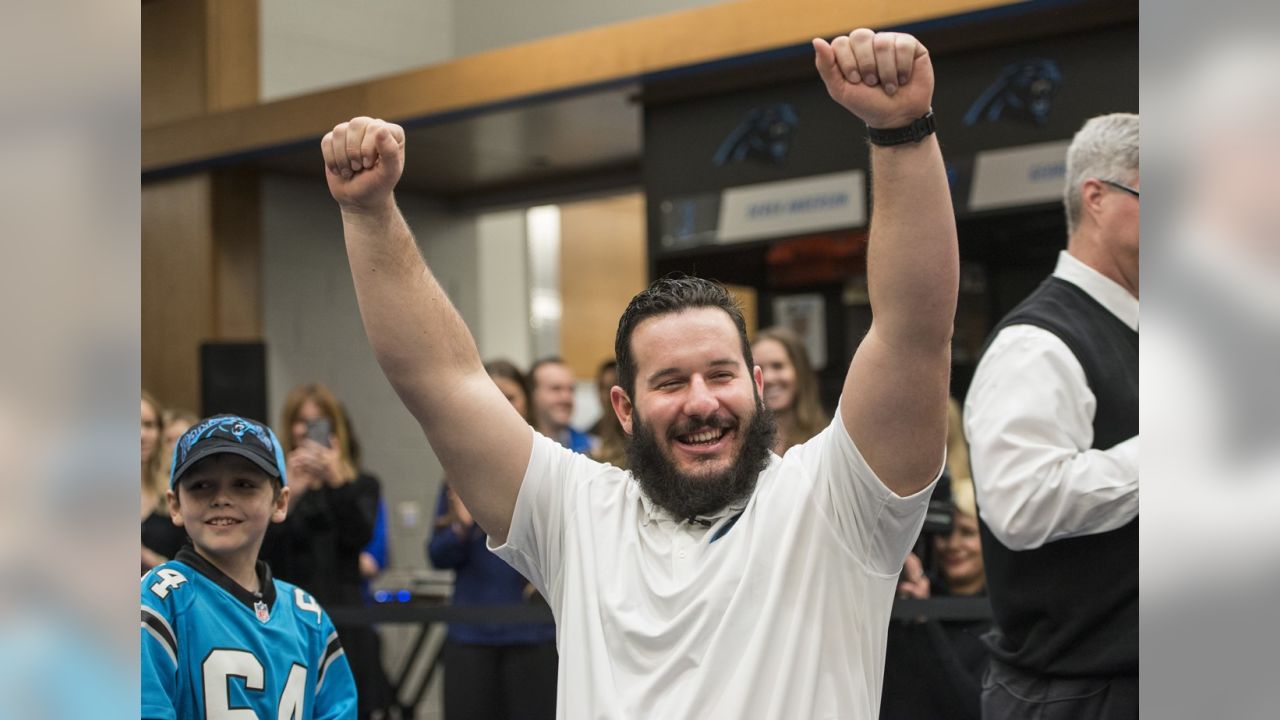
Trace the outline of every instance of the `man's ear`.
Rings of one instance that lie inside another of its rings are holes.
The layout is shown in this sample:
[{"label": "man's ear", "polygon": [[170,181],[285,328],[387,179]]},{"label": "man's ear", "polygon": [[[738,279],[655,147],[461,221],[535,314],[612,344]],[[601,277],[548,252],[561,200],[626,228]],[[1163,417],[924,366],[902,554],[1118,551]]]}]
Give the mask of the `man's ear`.
[{"label": "man's ear", "polygon": [[752,375],[756,386],[757,395],[762,398],[764,393],[763,384],[763,373],[761,367],[755,364]]},{"label": "man's ear", "polygon": [[284,486],[274,500],[274,508],[271,517],[272,523],[280,523],[284,521],[287,515],[288,505],[288,501],[290,493],[290,487]]},{"label": "man's ear", "polygon": [[1102,211],[1102,201],[1106,190],[1103,183],[1095,178],[1086,178],[1081,185],[1081,213],[1087,217],[1094,218]]},{"label": "man's ear", "polygon": [[184,526],[178,495],[174,490],[171,489],[166,491],[166,499],[169,513],[172,521],[175,526]]},{"label": "man's ear", "polygon": [[627,435],[631,435],[633,431],[632,426],[633,405],[626,393],[620,386],[614,385],[610,391],[610,398],[612,406],[622,428]]}]

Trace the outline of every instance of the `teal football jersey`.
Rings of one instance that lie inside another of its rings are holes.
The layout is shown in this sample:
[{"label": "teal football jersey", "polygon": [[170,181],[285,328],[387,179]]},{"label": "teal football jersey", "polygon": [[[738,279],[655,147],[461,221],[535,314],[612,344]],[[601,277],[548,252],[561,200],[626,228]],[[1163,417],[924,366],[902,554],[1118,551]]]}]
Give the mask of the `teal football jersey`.
[{"label": "teal football jersey", "polygon": [[300,588],[272,578],[266,564],[258,563],[262,595],[249,593],[187,546],[172,560],[149,571],[141,581],[141,714],[144,719],[321,720],[356,718],[357,698],[351,670],[331,620],[314,599]]}]

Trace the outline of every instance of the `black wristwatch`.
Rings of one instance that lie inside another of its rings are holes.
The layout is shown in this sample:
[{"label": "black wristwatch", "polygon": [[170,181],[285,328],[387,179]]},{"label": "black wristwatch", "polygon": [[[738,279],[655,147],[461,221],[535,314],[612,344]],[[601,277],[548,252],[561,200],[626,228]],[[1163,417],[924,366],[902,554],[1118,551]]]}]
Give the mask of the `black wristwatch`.
[{"label": "black wristwatch", "polygon": [[893,146],[908,143],[918,142],[936,131],[934,113],[931,108],[927,113],[906,126],[888,129],[867,127],[868,139],[871,144],[882,146]]}]

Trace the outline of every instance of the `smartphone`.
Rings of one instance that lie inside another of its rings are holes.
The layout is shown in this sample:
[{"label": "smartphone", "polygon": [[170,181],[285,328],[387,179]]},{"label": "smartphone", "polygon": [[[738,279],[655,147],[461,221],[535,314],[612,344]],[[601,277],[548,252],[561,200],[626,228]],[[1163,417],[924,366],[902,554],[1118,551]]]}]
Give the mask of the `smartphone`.
[{"label": "smartphone", "polygon": [[331,423],[326,417],[313,420],[307,421],[306,426],[306,437],[326,447],[330,447],[331,427]]}]

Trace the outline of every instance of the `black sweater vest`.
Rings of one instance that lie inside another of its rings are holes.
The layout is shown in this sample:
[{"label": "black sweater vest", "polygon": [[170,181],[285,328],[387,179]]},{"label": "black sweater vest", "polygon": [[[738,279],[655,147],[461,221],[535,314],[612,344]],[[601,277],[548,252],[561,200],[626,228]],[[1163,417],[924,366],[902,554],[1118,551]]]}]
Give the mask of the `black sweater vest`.
[{"label": "black sweater vest", "polygon": [[[1122,527],[1105,533],[1061,539],[1028,551],[1014,551],[999,543],[984,522],[980,525],[987,579],[997,629],[988,637],[994,657],[1005,663],[1035,674],[1070,676],[1136,675],[1138,671],[1138,518]],[[1107,449],[1138,434],[1138,334],[1074,284],[1052,276],[998,324],[991,338],[1010,325],[1034,325],[1061,338],[1083,367],[1086,380],[1097,401],[1092,449]]]}]

